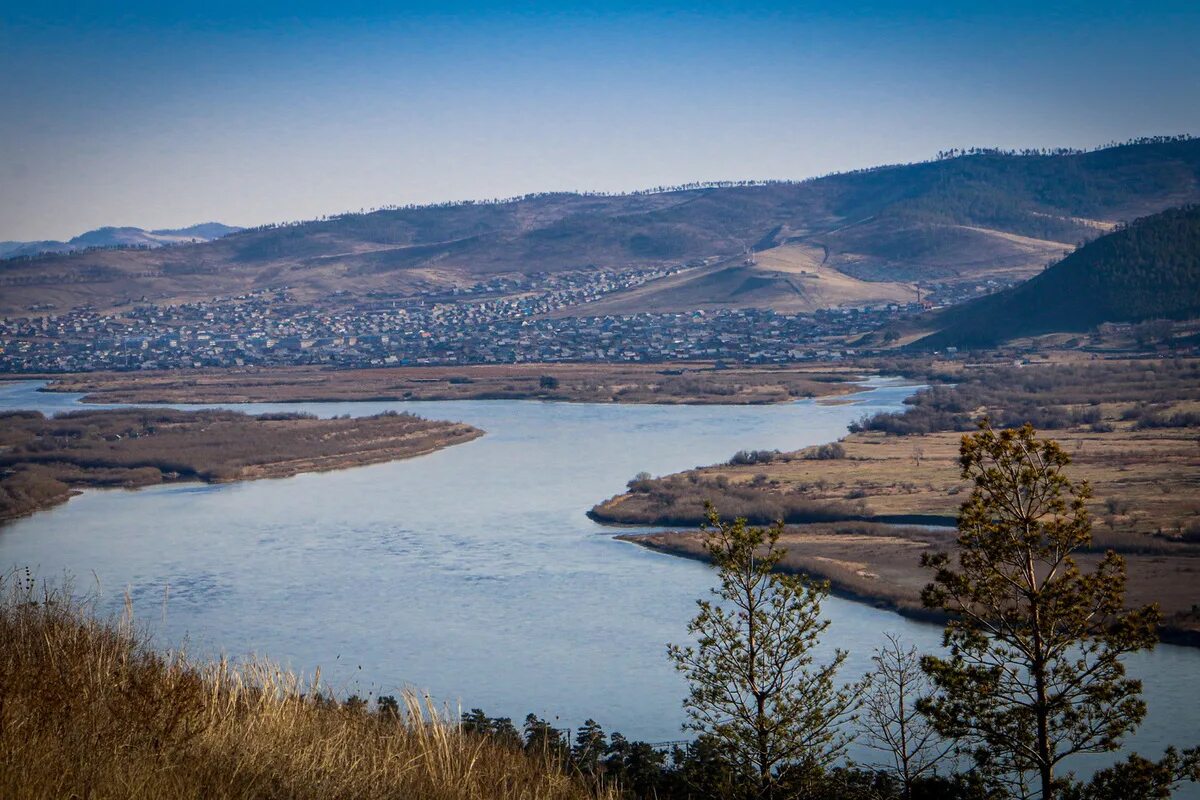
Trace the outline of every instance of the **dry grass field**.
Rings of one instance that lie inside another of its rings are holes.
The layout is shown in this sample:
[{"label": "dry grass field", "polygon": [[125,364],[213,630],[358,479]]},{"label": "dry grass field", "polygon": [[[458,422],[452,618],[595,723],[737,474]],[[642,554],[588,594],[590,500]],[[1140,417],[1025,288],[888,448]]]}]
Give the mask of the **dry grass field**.
[{"label": "dry grass field", "polygon": [[19,574],[0,579],[0,762],[0,797],[13,800],[202,798],[206,800],[338,798],[345,800],[380,798],[426,798],[430,800],[577,800],[606,797],[552,763],[467,731],[441,710],[411,694],[404,696],[394,712],[338,701],[322,690],[317,677],[307,681],[271,663],[198,662],[179,653],[158,654],[127,620],[105,623],[63,591],[43,592]]},{"label": "dry grass field", "polygon": [[[639,523],[656,514],[669,486],[677,516],[670,520],[655,518],[653,524],[701,521],[705,496],[721,507],[732,507],[739,489],[751,489],[763,499],[794,497],[869,518],[938,518],[951,523],[967,487],[960,478],[957,463],[961,432],[941,432],[905,438],[867,431],[843,439],[844,458],[820,459],[809,457],[812,451],[781,455],[768,464],[716,465],[688,472],[683,480],[662,479],[662,490],[625,493],[597,506],[598,513],[614,515],[612,521]],[[1200,528],[1200,442],[1194,429],[1165,428],[1141,431],[1126,430],[1103,434],[1086,431],[1056,431],[1052,434],[1072,456],[1071,475],[1091,483],[1095,495],[1089,506],[1098,527],[1117,533],[1181,535]],[[763,523],[771,520],[750,510],[748,515]]]},{"label": "dry grass field", "polygon": [[312,367],[149,372],[87,373],[53,377],[49,390],[84,393],[85,401],[109,403],[298,402],[364,400],[396,400],[535,399],[584,402],[762,404],[856,392],[858,375],[848,369],[823,365],[808,367],[737,367],[719,370],[711,361],[670,364],[529,364],[332,370]]}]

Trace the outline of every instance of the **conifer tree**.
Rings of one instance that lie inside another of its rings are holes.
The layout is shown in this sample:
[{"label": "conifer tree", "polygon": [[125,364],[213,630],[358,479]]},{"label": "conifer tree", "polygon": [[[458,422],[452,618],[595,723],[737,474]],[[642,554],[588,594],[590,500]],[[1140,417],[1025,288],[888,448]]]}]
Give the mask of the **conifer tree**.
[{"label": "conifer tree", "polygon": [[830,623],[821,616],[821,603],[828,594],[828,584],[775,570],[786,552],[779,546],[782,522],[768,528],[748,527],[744,518],[726,524],[709,505],[706,548],[719,576],[719,586],[713,590],[716,600],[698,599],[699,612],[688,626],[696,646],[669,646],[669,654],[691,685],[685,704],[689,727],[717,743],[743,786],[755,797],[776,798],[786,786],[790,794],[799,794],[843,755],[848,739],[839,726],[852,712],[856,687],[837,687],[834,677],[848,654],[838,649],[827,663],[815,667],[813,650]]},{"label": "conifer tree", "polygon": [[923,590],[924,605],[950,613],[944,636],[947,656],[925,656],[921,663],[938,691],[921,706],[943,735],[971,744],[981,766],[1006,782],[1017,796],[1055,800],[1067,782],[1055,770],[1073,754],[1112,751],[1146,714],[1139,681],[1127,677],[1120,656],[1154,646],[1159,615],[1155,605],[1126,611],[1124,601],[1126,577],[1123,559],[1110,550],[1091,573],[1082,572],[1072,556],[1091,544],[1091,526],[1085,504],[1090,494],[1087,484],[1075,484],[1063,473],[1070,459],[1055,441],[1037,438],[1031,426],[997,432],[985,421],[977,434],[963,437],[960,453],[962,476],[975,484],[958,517],[958,565],[945,553],[924,556],[923,563],[936,571],[934,581]]}]

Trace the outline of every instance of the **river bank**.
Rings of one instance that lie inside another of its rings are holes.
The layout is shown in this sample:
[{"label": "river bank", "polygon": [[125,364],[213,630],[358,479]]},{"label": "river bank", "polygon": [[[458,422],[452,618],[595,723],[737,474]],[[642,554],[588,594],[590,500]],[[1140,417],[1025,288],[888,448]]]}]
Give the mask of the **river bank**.
[{"label": "river bank", "polygon": [[782,403],[807,398],[844,396],[864,390],[859,372],[828,364],[808,366],[743,366],[727,367],[710,361],[667,364],[534,364],[402,367],[338,370],[320,367],[298,367],[84,373],[34,376],[49,381],[46,391],[81,393],[87,403],[203,403],[468,400],[525,399],[594,403],[758,405]]},{"label": "river bank", "polygon": [[481,436],[484,431],[461,423],[427,420],[408,414],[388,413],[359,418],[318,419],[308,414],[282,413],[255,416],[227,410],[181,411],[166,409],[82,410],[48,418],[38,411],[14,411],[0,414],[0,521],[24,516],[65,502],[82,489],[105,487],[133,488],[179,482],[225,483],[343,469],[422,455]]},{"label": "river bank", "polygon": [[[780,542],[788,550],[780,568],[786,571],[828,581],[833,595],[888,610],[916,620],[939,623],[946,619],[943,613],[923,607],[919,592],[933,578],[928,570],[920,566],[921,553],[954,549],[954,529],[895,526],[876,523],[843,523],[822,525],[787,526]],[[1191,601],[1195,594],[1195,569],[1200,563],[1200,547],[1164,546],[1160,555],[1125,554],[1128,578],[1127,603],[1132,607],[1158,602],[1164,615],[1159,638],[1167,643],[1200,647],[1200,620]],[[617,538],[668,555],[708,562],[701,532],[695,531],[620,534]],[[1088,571],[1098,564],[1108,543],[1105,534],[1099,533],[1094,547],[1076,558],[1081,569]]]},{"label": "river bank", "polygon": [[[790,523],[878,521],[952,525],[966,487],[959,474],[958,453],[962,432],[952,431],[900,436],[871,431],[847,435],[835,445],[790,452],[760,451],[743,453],[727,462],[662,476],[631,481],[626,491],[594,505],[590,517],[605,524],[668,526],[700,525],[704,518],[704,501],[711,501],[725,516],[742,516],[761,524],[780,519]],[[1141,544],[1151,537],[1186,538],[1199,522],[1200,462],[1195,429],[1183,427],[1137,429],[1128,423],[1114,423],[1112,430],[1085,427],[1044,432],[1061,443],[1072,458],[1071,476],[1090,483],[1094,495],[1088,505],[1098,528]]]}]

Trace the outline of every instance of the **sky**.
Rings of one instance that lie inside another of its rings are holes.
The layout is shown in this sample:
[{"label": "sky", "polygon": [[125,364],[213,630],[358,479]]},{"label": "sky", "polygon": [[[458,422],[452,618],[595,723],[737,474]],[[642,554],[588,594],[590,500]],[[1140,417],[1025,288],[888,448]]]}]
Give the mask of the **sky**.
[{"label": "sky", "polygon": [[160,228],[212,221],[248,226],[398,204],[504,197],[552,189],[621,191],[700,180],[798,178],[881,164],[922,160],[950,147],[1090,147],[1141,136],[1200,132],[1200,2],[1008,2],[1003,4],[742,2],[698,3],[357,2],[73,2],[0,0],[0,240],[64,239],[104,224]]}]

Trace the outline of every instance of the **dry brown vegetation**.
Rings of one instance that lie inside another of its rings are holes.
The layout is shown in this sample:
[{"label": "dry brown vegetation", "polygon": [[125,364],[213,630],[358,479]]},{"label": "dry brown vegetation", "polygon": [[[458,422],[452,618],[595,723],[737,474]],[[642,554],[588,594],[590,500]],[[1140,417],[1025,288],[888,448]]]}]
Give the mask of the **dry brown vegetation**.
[{"label": "dry brown vegetation", "polygon": [[958,365],[944,364],[928,370],[929,379],[953,382],[954,386],[935,386],[910,398],[906,411],[878,414],[852,427],[903,435],[921,434],[933,431],[970,431],[985,414],[997,425],[1018,426],[1027,422],[1045,430],[1062,430],[1121,422],[1138,422],[1137,428],[1152,427],[1142,420],[1180,417],[1175,427],[1197,427],[1200,418],[1200,364],[1200,358],[1149,358],[1111,360],[1059,360],[1036,363]]},{"label": "dry brown vegetation", "polygon": [[427,420],[408,414],[387,413],[365,418],[318,419],[305,414],[271,414],[255,416],[224,410],[185,411],[137,408],[116,410],[84,410],[52,417],[25,411],[0,414],[0,519],[12,518],[68,499],[73,488],[102,486],[139,487],[168,481],[193,480],[212,482],[276,477],[362,465],[415,456],[475,438],[483,433],[466,424]]},{"label": "dry brown vegetation", "polygon": [[[1003,424],[1017,425],[1031,419],[1072,456],[1071,476],[1090,482],[1094,495],[1088,506],[1094,521],[1095,551],[1112,548],[1128,557],[1131,603],[1161,602],[1171,638],[1200,637],[1200,459],[1200,404],[1197,397],[1200,362],[1151,360],[960,370],[956,387],[939,387],[917,396],[907,412],[879,416],[840,442],[840,449],[822,447],[717,465],[659,478],[630,481],[629,491],[596,505],[591,514],[599,521],[643,525],[697,525],[704,519],[704,501],[710,501],[726,516],[745,516],[759,524],[779,519],[797,523],[844,521],[841,526],[797,528],[784,538],[794,550],[788,561],[796,568],[826,577],[844,594],[869,598],[911,611],[918,607],[917,590],[929,579],[917,565],[918,554],[943,534],[883,528],[887,536],[858,521],[952,523],[967,488],[960,477],[958,454],[962,433],[986,414]],[[660,549],[691,556],[701,552],[689,533],[636,538]],[[865,530],[878,538],[862,540]]]},{"label": "dry brown vegetation", "polygon": [[629,491],[597,505],[588,514],[601,523],[664,526],[699,524],[705,517],[705,502],[711,502],[730,518],[745,518],[753,524],[768,524],[777,520],[795,523],[857,519],[866,516],[868,510],[861,502],[836,498],[815,498],[802,487],[778,488],[774,491],[766,491],[764,482],[756,477],[747,482],[730,480],[725,474],[708,475],[706,470],[695,470],[658,479],[636,479],[629,482]]},{"label": "dry brown vegetation", "polygon": [[[692,525],[703,521],[703,503],[708,499],[729,516],[740,515],[761,523],[781,519],[795,523],[857,518],[952,523],[965,487],[959,476],[957,459],[961,433],[948,432],[902,437],[873,432],[849,435],[842,442],[845,458],[825,460],[804,457],[804,452],[783,454],[767,464],[713,466],[651,480],[631,482],[630,491],[596,505],[592,516],[603,522],[651,525]],[[1055,431],[1053,435],[1073,457],[1072,474],[1091,482],[1095,496],[1090,505],[1099,529],[1141,537],[1151,533],[1177,537],[1200,534],[1200,449],[1194,429],[1167,428],[1135,431],[1127,428],[1099,434],[1089,430]]]},{"label": "dry brown vegetation", "polygon": [[780,368],[771,366],[719,368],[712,362],[691,362],[666,366],[651,364],[534,364],[332,370],[313,367],[125,373],[89,373],[54,377],[49,390],[85,393],[85,401],[110,403],[281,402],[364,400],[538,399],[583,402],[760,404],[857,392],[856,375],[843,368],[825,366]]},{"label": "dry brown vegetation", "polygon": [[[854,518],[939,518],[947,523],[955,516],[963,487],[958,471],[958,447],[962,433],[986,415],[997,425],[1020,425],[1029,420],[1061,442],[1073,460],[1072,473],[1093,485],[1091,509],[1099,527],[1113,533],[1175,537],[1200,535],[1200,359],[1173,361],[1156,360],[997,368],[960,372],[957,386],[938,386],[916,395],[905,412],[882,414],[858,425],[862,430],[843,439],[839,450],[825,446],[772,455],[768,462],[722,464],[655,479],[630,482],[630,491],[599,504],[592,511],[599,520],[633,524],[698,524],[704,520],[703,501],[708,498],[728,515],[741,514],[753,520],[807,522]],[[821,517],[807,512],[818,507],[826,512]]]},{"label": "dry brown vegetation", "polygon": [[0,760],[0,796],[14,800],[52,800],[74,797],[159,800],[163,798],[289,798],[384,798],[565,800],[597,796],[555,765],[466,730],[428,703],[410,694],[394,713],[368,711],[356,702],[337,702],[317,685],[267,662],[235,664],[192,660],[181,654],[158,654],[129,622],[104,623],[63,591],[38,591],[24,575],[0,579]]}]

